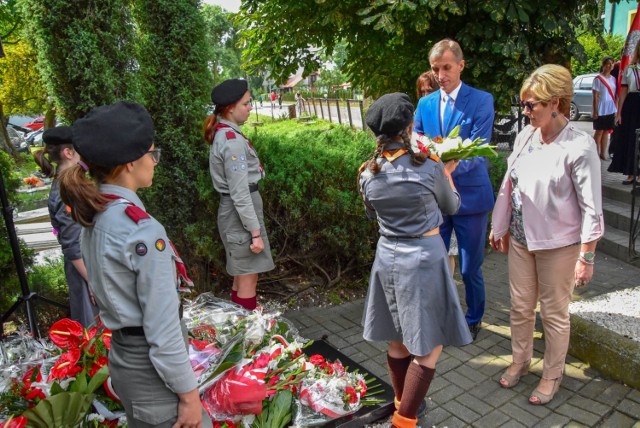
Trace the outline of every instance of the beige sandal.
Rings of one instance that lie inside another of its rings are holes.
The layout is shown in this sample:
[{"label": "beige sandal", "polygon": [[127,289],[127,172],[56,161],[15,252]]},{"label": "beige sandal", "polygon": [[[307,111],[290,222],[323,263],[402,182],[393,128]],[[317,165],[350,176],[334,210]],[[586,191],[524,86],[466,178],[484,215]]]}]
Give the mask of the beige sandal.
[{"label": "beige sandal", "polygon": [[536,388],[533,392],[529,399],[529,403],[533,405],[544,405],[548,403],[552,400],[559,389],[563,377],[562,375],[558,378],[554,379],[554,383],[553,388],[551,394],[543,394]]},{"label": "beige sandal", "polygon": [[512,363],[509,367],[516,366],[521,366],[520,369],[516,375],[508,375],[508,368],[499,380],[499,384],[504,388],[510,389],[516,386],[519,382],[521,377],[527,375],[529,371],[531,360],[529,360],[523,363]]}]

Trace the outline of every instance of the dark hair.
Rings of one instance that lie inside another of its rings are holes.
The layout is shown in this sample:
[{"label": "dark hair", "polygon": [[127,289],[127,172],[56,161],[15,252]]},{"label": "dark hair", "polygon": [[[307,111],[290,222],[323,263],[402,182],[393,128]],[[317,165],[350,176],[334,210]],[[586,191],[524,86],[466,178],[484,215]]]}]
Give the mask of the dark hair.
[{"label": "dark hair", "polygon": [[223,118],[229,113],[231,109],[238,102],[225,106],[216,106],[214,113],[208,116],[205,120],[203,126],[203,133],[204,139],[210,146],[213,142],[213,138],[215,134],[215,127],[218,120],[218,116],[222,116]]},{"label": "dark hair", "polygon": [[[365,162],[365,167],[371,171],[375,176],[380,170],[380,166],[377,159],[381,156],[385,149],[387,144],[397,142],[396,137],[392,137],[382,134],[377,137],[377,146],[372,158]],[[422,165],[428,159],[428,155],[422,152],[416,153],[413,150],[411,146],[411,141],[407,129],[404,129],[399,135],[404,143],[404,147],[408,152],[414,165]]]},{"label": "dark hair", "polygon": [[60,183],[60,195],[63,202],[71,208],[71,214],[74,220],[85,227],[91,227],[95,223],[94,219],[95,215],[105,210],[105,205],[111,200],[99,191],[97,184],[105,183],[107,180],[118,176],[125,167],[125,165],[120,165],[113,167],[106,167],[94,165],[83,159],[84,164],[89,167],[89,173],[79,164],[66,169],[60,173],[58,179]]},{"label": "dark hair", "polygon": [[62,153],[65,148],[73,149],[73,145],[69,144],[65,144],[55,145],[47,144],[44,148],[33,153],[34,161],[38,166],[43,175],[49,178],[53,178],[56,177],[58,168],[62,160]]},{"label": "dark hair", "polygon": [[429,71],[422,73],[418,78],[416,82],[416,92],[418,101],[423,95],[422,92],[422,87],[424,83],[428,83],[432,90],[430,93],[435,91],[439,89],[439,84],[438,84],[433,71],[429,70]]},{"label": "dark hair", "polygon": [[602,60],[601,65],[599,71],[599,73],[602,73],[604,70],[605,64],[609,61],[611,61],[612,65],[614,64],[614,60],[613,57],[609,56],[605,56]]}]

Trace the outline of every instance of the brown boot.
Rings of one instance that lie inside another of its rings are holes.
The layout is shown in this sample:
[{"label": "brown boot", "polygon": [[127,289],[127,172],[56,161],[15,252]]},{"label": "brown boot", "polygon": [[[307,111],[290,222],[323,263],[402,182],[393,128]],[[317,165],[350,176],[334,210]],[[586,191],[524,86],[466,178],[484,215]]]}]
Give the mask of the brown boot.
[{"label": "brown boot", "polygon": [[416,428],[417,424],[417,418],[412,418],[412,419],[402,416],[396,411],[393,416],[392,421],[392,426],[396,428]]}]

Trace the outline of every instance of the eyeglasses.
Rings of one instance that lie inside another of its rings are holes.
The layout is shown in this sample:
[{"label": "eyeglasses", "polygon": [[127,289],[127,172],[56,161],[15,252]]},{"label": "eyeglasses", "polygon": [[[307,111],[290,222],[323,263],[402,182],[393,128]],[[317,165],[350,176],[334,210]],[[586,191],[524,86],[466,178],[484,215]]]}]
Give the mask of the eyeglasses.
[{"label": "eyeglasses", "polygon": [[523,109],[527,109],[527,108],[532,111],[535,106],[536,105],[542,102],[543,101],[533,101],[535,102],[527,101],[521,101],[520,104]]},{"label": "eyeglasses", "polygon": [[158,164],[160,160],[161,154],[161,149],[159,148],[155,148],[154,150],[150,150],[146,153],[150,154],[154,162],[154,163]]}]

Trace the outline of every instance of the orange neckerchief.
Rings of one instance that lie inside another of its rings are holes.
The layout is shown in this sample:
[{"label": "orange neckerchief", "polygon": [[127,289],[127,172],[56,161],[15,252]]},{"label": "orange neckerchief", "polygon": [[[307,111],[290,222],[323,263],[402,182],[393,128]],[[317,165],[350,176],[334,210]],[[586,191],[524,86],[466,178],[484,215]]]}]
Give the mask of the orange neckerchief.
[{"label": "orange neckerchief", "polygon": [[398,149],[393,155],[388,152],[390,151],[384,151],[382,154],[386,159],[388,162],[392,162],[403,155],[409,152],[405,149]]}]

